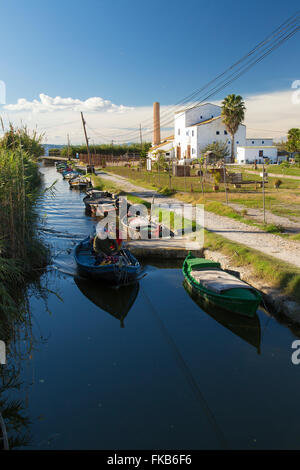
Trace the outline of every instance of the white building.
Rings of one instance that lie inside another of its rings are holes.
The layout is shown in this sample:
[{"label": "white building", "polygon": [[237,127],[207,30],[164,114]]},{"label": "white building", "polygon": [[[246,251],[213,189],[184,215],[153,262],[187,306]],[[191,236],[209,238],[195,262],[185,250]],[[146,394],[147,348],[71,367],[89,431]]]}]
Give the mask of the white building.
[{"label": "white building", "polygon": [[[175,160],[179,163],[188,163],[195,159],[200,158],[203,154],[203,150],[207,145],[220,141],[228,145],[229,154],[228,161],[230,161],[231,149],[231,137],[228,133],[221,117],[221,107],[210,103],[206,103],[175,113],[174,121],[174,135],[167,138],[159,144],[154,146],[149,150],[147,168],[151,170],[151,161],[156,159],[159,153],[163,152],[167,158]],[[263,162],[265,157],[269,158],[272,162],[277,161],[277,149],[273,144],[273,139],[267,138],[246,138],[246,126],[241,124],[236,132],[234,140],[235,152],[235,160],[240,164],[251,163],[257,161],[257,163]],[[159,124],[159,116],[156,115],[156,128]]]},{"label": "white building", "polygon": [[[217,142],[215,141],[227,142],[229,152],[231,152],[231,138],[226,129],[221,117],[221,107],[210,103],[206,103],[202,105],[189,109],[183,112],[178,111],[175,115],[175,136],[174,141],[175,153],[177,160],[188,161],[200,157],[203,153],[203,149],[209,144]],[[246,126],[241,124],[235,136],[235,154],[238,145],[245,145],[246,141]]]},{"label": "white building", "polygon": [[259,164],[264,163],[265,159],[267,159],[272,163],[276,163],[278,159],[278,152],[277,147],[273,145],[273,138],[246,138],[246,145],[237,147],[237,152],[236,156],[238,164],[251,164],[255,162]]}]

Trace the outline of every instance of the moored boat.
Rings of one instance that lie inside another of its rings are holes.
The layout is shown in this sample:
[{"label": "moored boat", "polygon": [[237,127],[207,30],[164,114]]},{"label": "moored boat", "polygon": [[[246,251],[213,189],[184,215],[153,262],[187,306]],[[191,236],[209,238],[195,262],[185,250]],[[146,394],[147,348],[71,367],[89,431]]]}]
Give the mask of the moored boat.
[{"label": "moored boat", "polygon": [[122,249],[117,252],[112,251],[111,253],[103,251],[103,255],[100,256],[94,252],[90,237],[88,237],[76,246],[74,254],[78,269],[79,275],[96,280],[100,280],[105,282],[109,282],[113,284],[124,284],[136,280],[140,272],[141,267],[137,259],[132,255],[128,249]]},{"label": "moored boat", "polygon": [[202,258],[197,258],[189,253],[184,262],[182,270],[187,283],[187,290],[194,295],[201,297],[206,302],[208,302],[224,310],[249,317],[254,317],[262,298],[261,293],[251,286],[243,281],[221,269],[220,263]]},{"label": "moored boat", "polygon": [[105,205],[108,209],[108,205],[114,208],[116,207],[117,199],[114,194],[104,191],[92,190],[88,190],[86,195],[83,199],[83,201],[85,205],[88,212],[92,212],[95,216],[96,214],[97,209],[99,206],[99,211],[98,209],[99,215],[102,211],[100,206]]},{"label": "moored boat", "polygon": [[76,178],[69,179],[69,184],[71,189],[75,189],[82,190],[86,189],[89,185],[90,183],[87,179],[80,177],[74,177]]},{"label": "moored boat", "polygon": [[126,231],[129,238],[134,240],[140,239],[144,240],[149,239],[168,238],[173,236],[173,232],[163,225],[159,223],[152,221],[149,216],[136,216],[126,215],[121,219],[121,223],[122,231]]}]

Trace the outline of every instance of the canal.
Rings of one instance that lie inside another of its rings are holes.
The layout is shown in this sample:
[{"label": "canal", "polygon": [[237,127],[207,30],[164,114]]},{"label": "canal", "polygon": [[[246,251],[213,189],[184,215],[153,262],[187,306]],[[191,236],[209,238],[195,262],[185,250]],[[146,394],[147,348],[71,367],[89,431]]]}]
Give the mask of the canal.
[{"label": "canal", "polygon": [[76,243],[92,231],[95,221],[84,214],[83,194],[72,190],[53,167],[42,167],[46,187],[57,181],[54,192],[47,192],[40,203],[39,210],[44,219],[42,234],[51,247],[53,262],[40,281],[49,291],[43,297],[33,290],[30,295],[31,323],[30,331],[16,339],[15,357],[8,357],[18,371],[19,389],[2,389],[2,396],[22,403],[24,422],[19,423],[17,435],[27,434],[20,448],[36,449],[300,449],[300,425],[298,420],[300,380],[300,367],[291,363],[292,343],[297,337],[297,330],[283,321],[279,322],[264,310],[258,310],[256,320],[250,323],[239,317],[233,324],[215,312],[204,312],[185,291],[180,267],[146,264],[143,268],[145,275],[136,286],[119,290],[95,286],[76,278],[73,250]]}]

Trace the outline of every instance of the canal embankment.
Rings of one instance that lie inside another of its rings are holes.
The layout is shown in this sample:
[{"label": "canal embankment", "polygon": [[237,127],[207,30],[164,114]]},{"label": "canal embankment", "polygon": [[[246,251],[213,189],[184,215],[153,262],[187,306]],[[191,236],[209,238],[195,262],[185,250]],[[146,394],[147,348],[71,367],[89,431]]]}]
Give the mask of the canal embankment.
[{"label": "canal embankment", "polygon": [[[204,222],[205,232],[204,237],[203,256],[219,261],[224,269],[239,271],[240,278],[251,284],[262,292],[266,303],[272,306],[273,311],[285,315],[294,321],[300,322],[300,267],[299,244],[293,243],[273,234],[264,232],[256,228],[250,227],[240,222],[205,211],[205,218]],[[166,197],[155,191],[135,185],[121,177],[103,172],[94,178],[94,184],[103,185],[113,191],[125,191],[129,200],[151,204],[154,198],[156,202],[161,202],[169,204],[183,204],[179,199]]]}]

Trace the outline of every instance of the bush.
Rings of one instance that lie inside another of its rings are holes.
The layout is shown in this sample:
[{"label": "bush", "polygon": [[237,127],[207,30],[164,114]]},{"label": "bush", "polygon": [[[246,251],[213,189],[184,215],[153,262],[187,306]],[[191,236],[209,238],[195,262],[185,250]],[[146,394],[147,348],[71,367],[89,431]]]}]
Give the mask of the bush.
[{"label": "bush", "polygon": [[282,181],[279,179],[277,179],[274,183],[274,187],[277,189],[279,189],[280,185],[281,187]]}]

